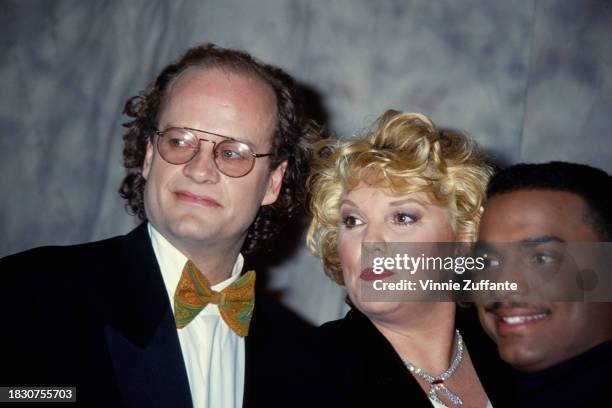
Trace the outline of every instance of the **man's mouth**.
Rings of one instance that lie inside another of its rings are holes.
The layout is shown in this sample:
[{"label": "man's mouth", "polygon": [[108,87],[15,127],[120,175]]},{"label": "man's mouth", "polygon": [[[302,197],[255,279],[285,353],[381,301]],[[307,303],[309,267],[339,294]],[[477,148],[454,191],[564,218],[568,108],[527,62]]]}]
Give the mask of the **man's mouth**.
[{"label": "man's mouth", "polygon": [[525,315],[507,316],[502,316],[498,319],[509,325],[515,325],[524,324],[529,322],[541,320],[547,317],[549,315],[546,313],[538,313],[540,314]]},{"label": "man's mouth", "polygon": [[538,327],[550,317],[550,311],[541,309],[540,310],[516,309],[502,309],[494,312],[495,322],[498,332],[500,335],[516,333],[522,333],[523,331]]},{"label": "man's mouth", "polygon": [[536,327],[551,316],[551,309],[543,304],[539,305],[519,302],[496,302],[485,305],[485,312],[494,319],[495,325],[500,334],[505,332],[512,333],[519,333],[532,327]]},{"label": "man's mouth", "polygon": [[207,207],[222,207],[222,205],[218,202],[212,198],[208,196],[195,194],[191,192],[185,191],[176,191],[175,194],[177,198],[181,201]]}]

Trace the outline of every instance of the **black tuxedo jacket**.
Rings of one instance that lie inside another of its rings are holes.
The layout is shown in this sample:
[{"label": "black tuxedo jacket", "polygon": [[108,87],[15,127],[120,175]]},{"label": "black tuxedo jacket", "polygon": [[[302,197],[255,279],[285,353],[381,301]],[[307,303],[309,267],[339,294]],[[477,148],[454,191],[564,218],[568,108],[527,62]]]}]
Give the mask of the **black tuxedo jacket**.
[{"label": "black tuxedo jacket", "polygon": [[[144,407],[192,407],[188,381],[170,304],[146,228],[144,224],[127,235],[93,243],[62,247],[43,247],[0,259],[0,280],[3,347],[0,352],[0,386],[76,386],[78,405],[113,407],[117,406]],[[246,354],[244,407],[308,406],[317,394],[315,380],[321,368],[313,337],[313,329],[279,304],[261,293],[257,293],[250,332],[245,341]]]},{"label": "black tuxedo jacket", "polygon": [[[337,378],[338,392],[344,395],[343,407],[390,407],[432,408],[432,404],[413,376],[409,374],[404,364],[391,345],[366,316],[356,309],[352,309],[343,319],[327,323],[319,328],[320,334],[328,346],[328,370],[336,372],[333,376]],[[468,348],[473,364],[494,408],[514,406],[504,388],[507,384],[506,380],[511,376],[510,368],[499,359],[495,345],[484,337],[484,333],[475,330],[477,322],[473,321],[471,316],[464,316],[462,312],[457,319],[457,325]]]}]

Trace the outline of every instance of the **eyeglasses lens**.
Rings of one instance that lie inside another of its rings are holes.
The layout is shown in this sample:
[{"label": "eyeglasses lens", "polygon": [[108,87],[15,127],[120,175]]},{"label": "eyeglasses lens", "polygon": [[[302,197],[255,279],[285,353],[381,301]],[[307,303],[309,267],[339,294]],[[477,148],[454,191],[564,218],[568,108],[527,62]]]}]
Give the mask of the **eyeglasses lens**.
[{"label": "eyeglasses lens", "polygon": [[[221,142],[215,143],[214,152],[215,163],[218,169],[224,174],[231,177],[240,177],[245,175],[250,172],[254,164],[254,158],[251,150],[248,145],[234,140],[224,140]],[[172,164],[178,165],[186,163],[193,159],[197,153],[200,141],[201,140],[192,133],[183,129],[171,128],[161,133],[158,139],[158,149],[163,159]]]}]

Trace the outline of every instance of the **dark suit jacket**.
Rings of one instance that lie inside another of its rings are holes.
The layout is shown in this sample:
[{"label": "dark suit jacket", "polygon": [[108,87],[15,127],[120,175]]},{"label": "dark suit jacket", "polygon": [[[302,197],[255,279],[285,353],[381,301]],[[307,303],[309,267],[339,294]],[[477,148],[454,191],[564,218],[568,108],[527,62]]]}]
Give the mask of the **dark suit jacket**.
[{"label": "dark suit jacket", "polygon": [[[328,354],[328,370],[334,371],[337,379],[338,391],[344,395],[343,407],[400,407],[431,408],[432,404],[413,376],[409,374],[404,364],[391,345],[366,316],[356,309],[352,309],[343,319],[324,324],[319,330],[329,347]],[[477,332],[472,330],[476,323],[459,316],[457,324],[467,347],[478,375],[492,403],[494,408],[513,406],[504,391],[504,380],[510,376],[510,368],[499,359],[495,347]]]},{"label": "dark suit jacket", "polygon": [[597,408],[611,405],[609,393],[612,388],[612,374],[609,369],[612,362],[612,341],[608,341],[594,347],[575,357],[538,372],[514,372],[514,384],[518,400],[515,406],[519,408],[535,408],[548,406],[558,408]]},{"label": "dark suit jacket", "polygon": [[[42,247],[4,258],[0,262],[0,279],[3,347],[0,353],[0,386],[77,386],[77,401],[87,406],[176,407],[192,406],[188,381],[168,297],[146,228],[144,224],[127,235],[93,243],[63,247]],[[311,381],[320,370],[318,356],[312,342],[312,329],[282,306],[261,293],[257,293],[251,329],[245,341],[246,357],[244,407],[263,407],[308,405],[315,394]]]}]

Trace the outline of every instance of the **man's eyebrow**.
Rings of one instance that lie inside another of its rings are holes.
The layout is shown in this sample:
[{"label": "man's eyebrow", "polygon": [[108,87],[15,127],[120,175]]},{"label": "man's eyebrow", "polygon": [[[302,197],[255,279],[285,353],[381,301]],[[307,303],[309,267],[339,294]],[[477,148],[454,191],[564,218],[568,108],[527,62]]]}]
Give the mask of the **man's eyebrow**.
[{"label": "man's eyebrow", "polygon": [[[529,237],[514,243],[509,242],[501,245],[507,245],[518,244],[526,246],[534,246],[540,244],[554,242],[563,243],[567,242],[565,240],[557,236],[553,235],[544,235],[540,236]],[[474,244],[475,250],[481,251],[494,252],[496,251],[500,244],[494,244],[484,241],[478,241]]]},{"label": "man's eyebrow", "polygon": [[251,142],[245,140],[239,139],[233,136],[225,135],[214,132],[210,132],[210,131],[193,128],[185,126],[180,126],[169,122],[164,129],[175,128],[183,129],[199,133],[211,135],[223,138],[223,139],[235,141],[243,143],[248,145],[252,150],[254,147]]},{"label": "man's eyebrow", "polygon": [[557,236],[551,235],[544,235],[540,236],[531,237],[521,240],[520,243],[524,245],[535,245],[544,243],[555,242],[563,243],[567,241]]},{"label": "man's eyebrow", "polygon": [[475,251],[492,252],[497,252],[497,245],[493,244],[483,241],[477,241],[474,246]]}]

